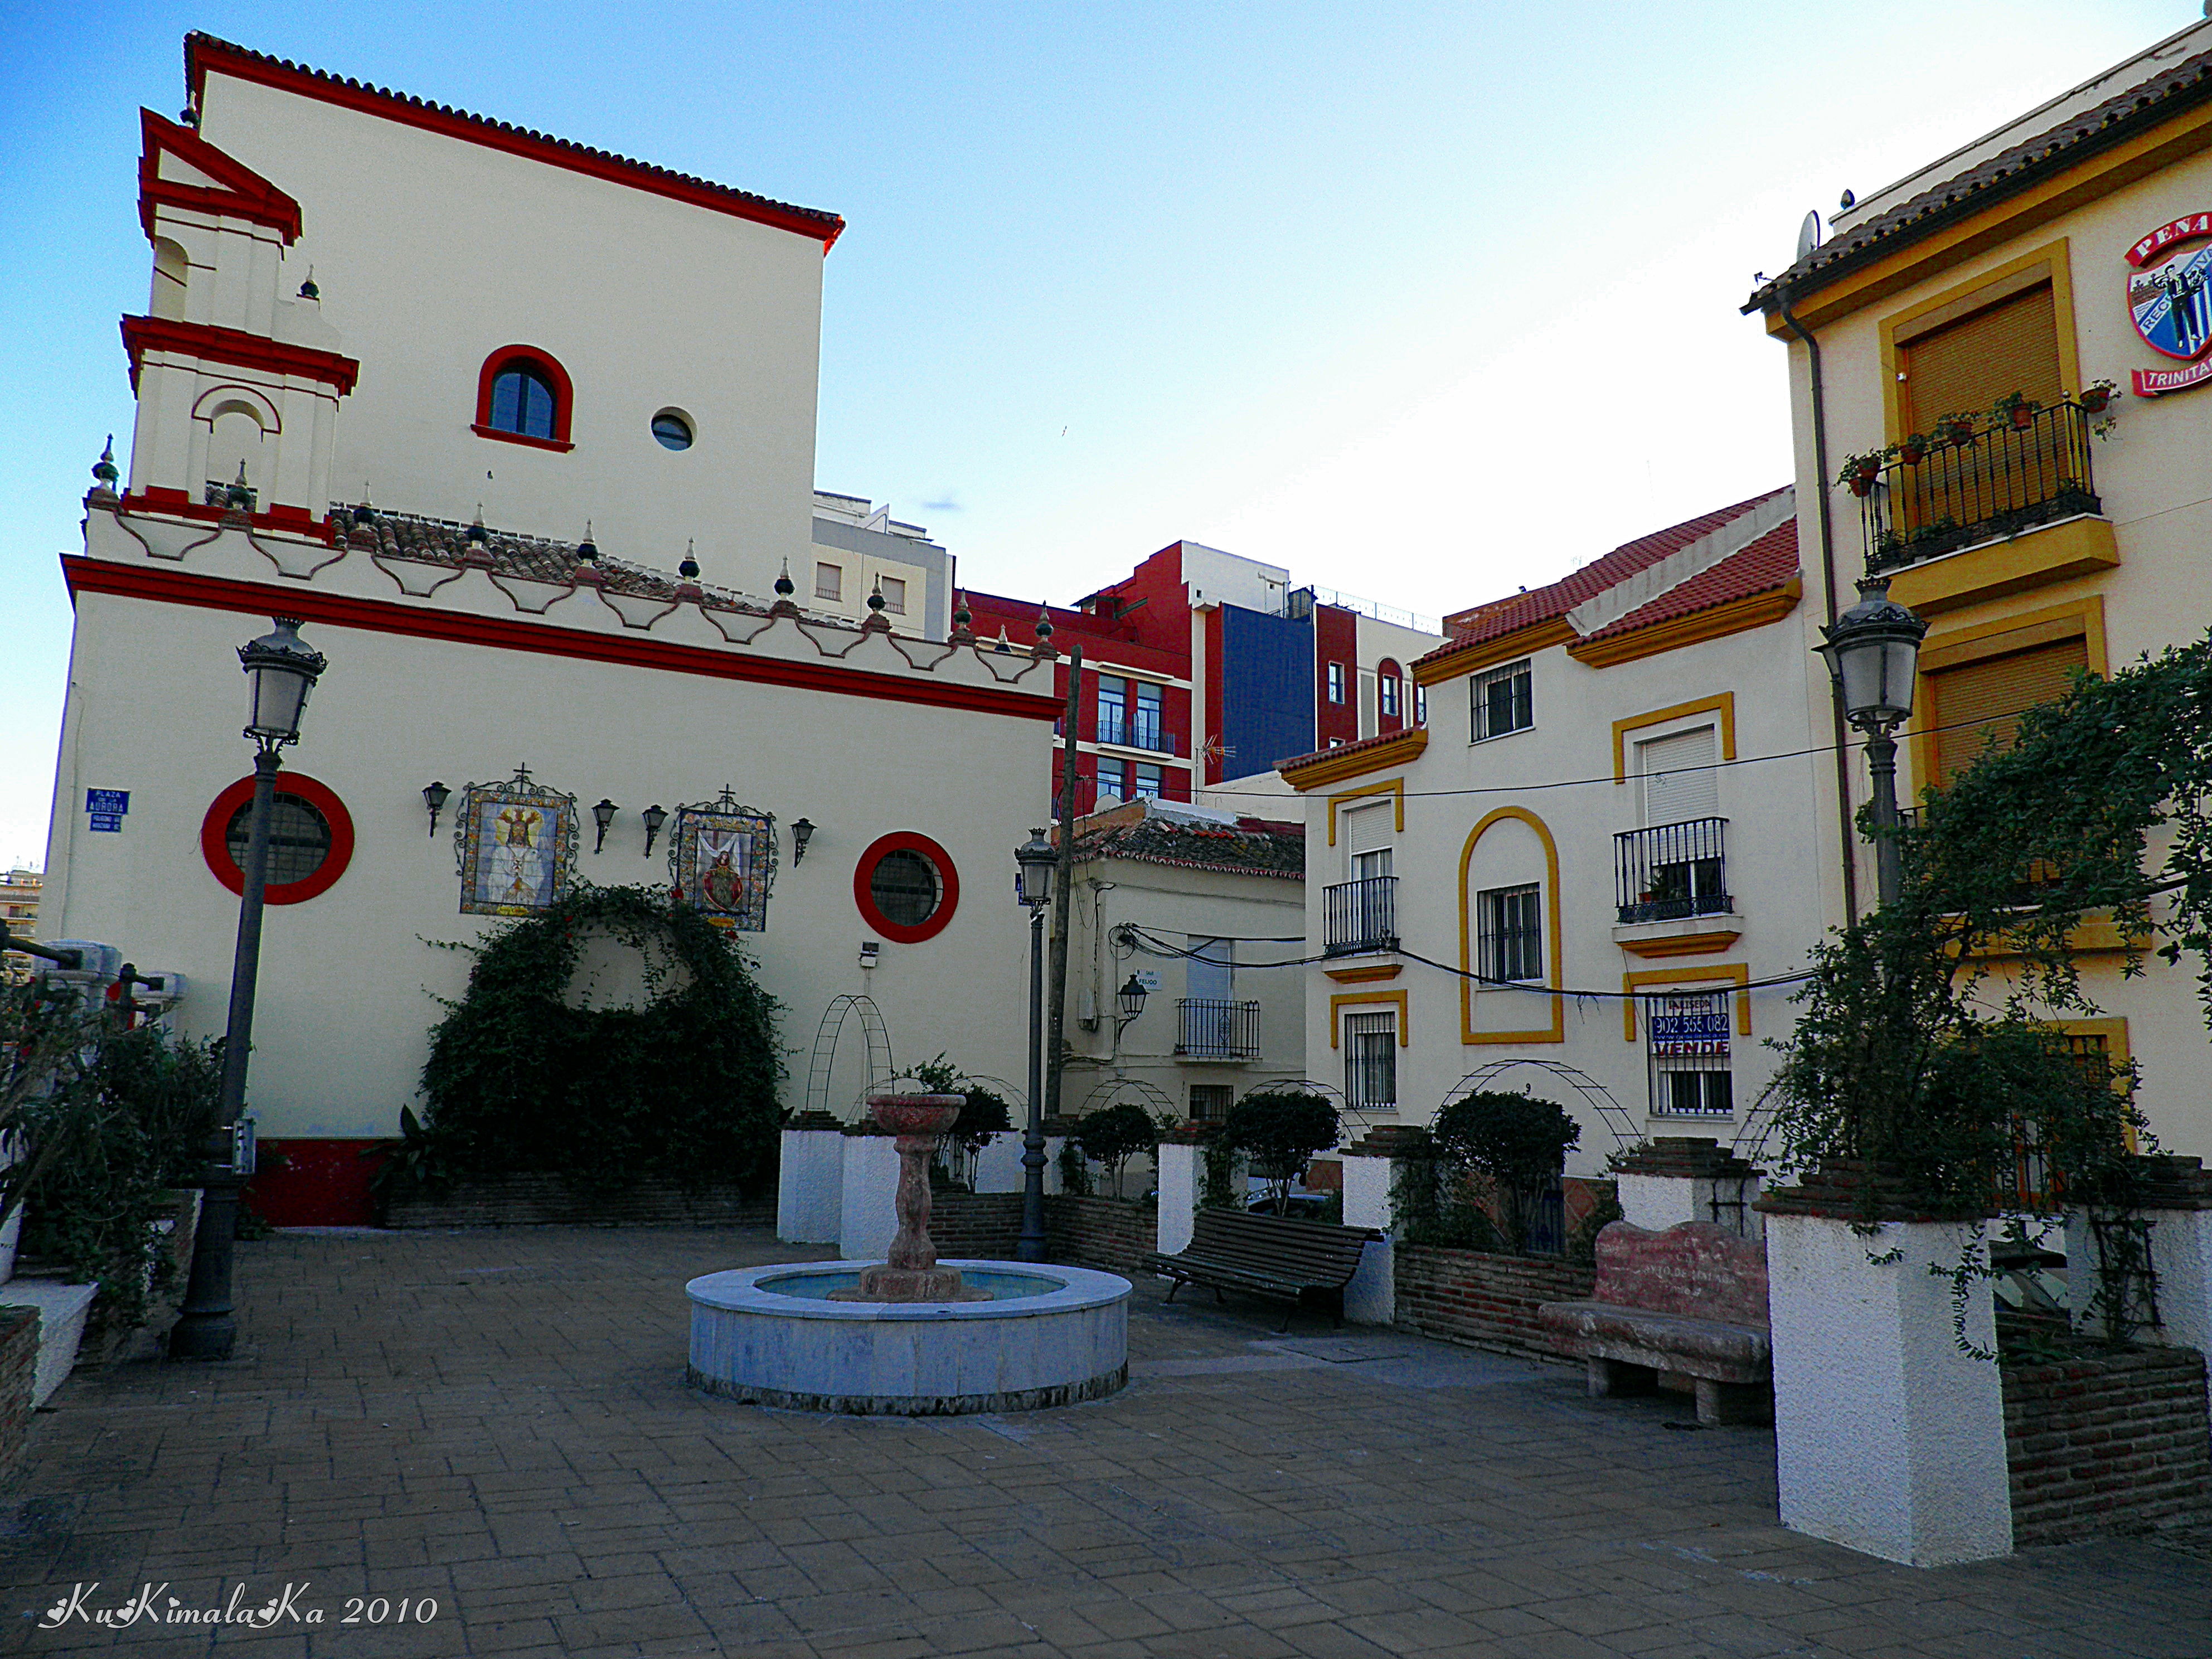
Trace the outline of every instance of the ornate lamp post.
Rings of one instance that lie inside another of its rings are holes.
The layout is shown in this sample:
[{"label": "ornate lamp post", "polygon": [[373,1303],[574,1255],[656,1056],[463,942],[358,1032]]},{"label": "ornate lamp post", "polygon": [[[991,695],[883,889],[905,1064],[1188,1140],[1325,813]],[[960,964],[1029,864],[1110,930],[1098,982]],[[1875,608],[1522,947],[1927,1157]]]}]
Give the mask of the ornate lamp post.
[{"label": "ornate lamp post", "polygon": [[1918,651],[1929,625],[1910,609],[1887,599],[1888,577],[1877,575],[1857,582],[1861,600],[1822,630],[1826,643],[1814,648],[1826,659],[1850,721],[1865,733],[1873,785],[1874,818],[1877,830],[1877,893],[1884,906],[1896,901],[1901,887],[1901,854],[1893,833],[1898,822],[1894,729],[1911,715]]},{"label": "ornate lamp post", "polygon": [[1029,1262],[1046,1260],[1047,1239],[1043,1204],[1044,1139],[1042,1114],[1044,1088],[1043,974],[1043,926],[1058,857],[1041,828],[1033,830],[1030,840],[1016,849],[1018,899],[1029,909],[1030,927],[1030,965],[1028,1119],[1023,1160],[1024,1173],[1023,1219],[1017,1258]]},{"label": "ornate lamp post", "polygon": [[296,740],[301,711],[327,660],[298,637],[298,621],[276,617],[274,631],[240,648],[238,654],[250,682],[249,720],[243,734],[256,743],[255,775],[226,1031],[217,1128],[212,1140],[185,1300],[167,1341],[171,1358],[225,1359],[236,1340],[232,1292],[233,1251],[239,1195],[246,1173],[240,1122],[246,1091],[272,811],[280,748]]}]

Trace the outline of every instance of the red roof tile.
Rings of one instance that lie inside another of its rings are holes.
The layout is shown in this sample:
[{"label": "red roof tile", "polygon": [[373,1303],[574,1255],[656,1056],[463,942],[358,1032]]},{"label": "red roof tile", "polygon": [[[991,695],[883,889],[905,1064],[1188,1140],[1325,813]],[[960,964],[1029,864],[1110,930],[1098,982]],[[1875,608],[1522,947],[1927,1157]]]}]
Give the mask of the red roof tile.
[{"label": "red roof tile", "polygon": [[1429,663],[1535,623],[1563,617],[1566,612],[1616,584],[1723,527],[1730,521],[1782,493],[1778,489],[1630,541],[1556,582],[1447,617],[1444,622],[1452,639],[1419,660]]},{"label": "red roof tile", "polygon": [[1604,639],[1705,611],[1785,585],[1799,570],[1796,520],[1791,518],[1733,555],[1665,592],[1584,638]]}]

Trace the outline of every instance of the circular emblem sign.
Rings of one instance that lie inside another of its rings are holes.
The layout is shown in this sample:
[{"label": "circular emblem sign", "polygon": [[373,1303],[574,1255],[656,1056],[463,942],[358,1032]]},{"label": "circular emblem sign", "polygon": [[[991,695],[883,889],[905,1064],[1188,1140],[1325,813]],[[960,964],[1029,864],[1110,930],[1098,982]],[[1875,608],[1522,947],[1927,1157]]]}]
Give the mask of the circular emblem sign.
[{"label": "circular emblem sign", "polygon": [[2128,300],[2134,324],[2142,339],[2155,351],[2173,359],[2191,362],[2212,349],[2212,212],[2177,220],[2148,234],[2129,250]]}]

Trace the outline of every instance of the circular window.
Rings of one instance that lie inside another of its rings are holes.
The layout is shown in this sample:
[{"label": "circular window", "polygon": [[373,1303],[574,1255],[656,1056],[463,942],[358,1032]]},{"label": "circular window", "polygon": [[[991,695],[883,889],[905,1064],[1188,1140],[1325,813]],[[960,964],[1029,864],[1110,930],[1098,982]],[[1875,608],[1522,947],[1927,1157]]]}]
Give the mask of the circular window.
[{"label": "circular window", "polygon": [[651,429],[655,441],[671,451],[683,451],[690,447],[694,441],[692,426],[689,419],[680,412],[672,409],[660,411],[652,420]]},{"label": "circular window", "polygon": [[877,840],[860,857],[854,872],[854,896],[864,919],[887,939],[900,943],[919,942],[934,936],[948,924],[957,907],[959,894],[957,877],[950,857],[937,842],[915,832],[896,832]]},{"label": "circular window", "polygon": [[[349,863],[355,836],[350,814],[332,791],[304,774],[280,773],[272,805],[270,852],[264,898],[270,904],[295,903],[318,896],[336,884]],[[211,803],[202,825],[203,854],[211,872],[233,894],[244,891],[242,861],[248,843],[254,781],[250,775],[230,785]]]}]

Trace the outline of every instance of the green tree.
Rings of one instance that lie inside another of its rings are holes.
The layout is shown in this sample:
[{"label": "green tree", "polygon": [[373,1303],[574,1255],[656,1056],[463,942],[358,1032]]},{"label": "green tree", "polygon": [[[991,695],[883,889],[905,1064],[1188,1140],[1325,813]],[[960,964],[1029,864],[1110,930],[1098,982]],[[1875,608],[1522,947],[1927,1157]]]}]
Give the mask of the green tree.
[{"label": "green tree", "polygon": [[1581,1130],[1575,1119],[1556,1103],[1522,1093],[1474,1091],[1443,1108],[1430,1131],[1437,1165],[1433,1174],[1489,1215],[1506,1249],[1524,1254],[1539,1225],[1550,1188],[1563,1170],[1565,1153],[1578,1144]]},{"label": "green tree", "polygon": [[1226,1149],[1248,1154],[1253,1170],[1267,1182],[1276,1214],[1285,1212],[1290,1189],[1304,1175],[1314,1154],[1336,1146],[1341,1137],[1341,1123],[1336,1105],[1326,1096],[1304,1091],[1262,1089],[1251,1091],[1231,1109],[1218,1140]]},{"label": "green tree", "polygon": [[1084,1157],[1107,1168],[1115,1198],[1122,1197],[1122,1176],[1129,1160],[1139,1152],[1152,1151],[1167,1124],[1156,1120],[1133,1102],[1124,1102],[1092,1110],[1078,1120],[1071,1139]]}]

